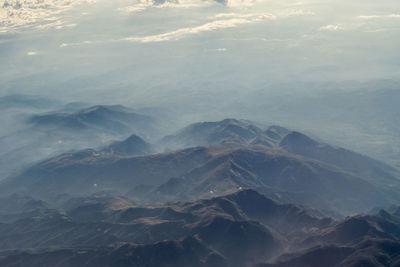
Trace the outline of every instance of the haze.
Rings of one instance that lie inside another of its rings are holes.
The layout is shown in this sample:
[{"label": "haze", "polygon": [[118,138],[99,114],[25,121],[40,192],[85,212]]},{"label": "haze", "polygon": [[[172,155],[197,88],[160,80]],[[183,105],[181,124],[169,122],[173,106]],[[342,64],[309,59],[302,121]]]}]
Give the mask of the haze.
[{"label": "haze", "polygon": [[[323,133],[340,145],[346,145],[379,158],[397,161],[399,148],[397,121],[400,108],[372,101],[371,93],[396,101],[399,73],[400,8],[397,1],[252,1],[154,1],[46,1],[42,2],[6,0],[0,12],[0,95],[24,94],[42,96],[65,103],[72,102],[84,102],[92,104],[122,104],[136,108],[155,108],[171,115],[177,128],[195,120],[214,120],[232,117],[251,119],[262,123],[288,125],[316,133]],[[3,134],[13,132],[16,122],[9,122],[11,116],[3,116],[1,120]],[[354,113],[353,106],[383,114],[377,118]],[[313,112],[320,107],[326,107],[318,112]],[[375,121],[383,121],[378,127]]]}]

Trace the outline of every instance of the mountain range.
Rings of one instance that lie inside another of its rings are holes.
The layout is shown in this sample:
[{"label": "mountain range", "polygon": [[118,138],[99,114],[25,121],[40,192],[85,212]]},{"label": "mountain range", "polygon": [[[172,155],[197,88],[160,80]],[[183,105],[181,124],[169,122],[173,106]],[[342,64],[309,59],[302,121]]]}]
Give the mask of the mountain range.
[{"label": "mountain range", "polygon": [[82,131],[92,129],[99,130],[103,132],[107,132],[111,131],[111,133],[120,134],[136,132],[139,134],[143,134],[151,130],[154,126],[154,122],[152,118],[148,116],[134,113],[133,111],[120,105],[109,106],[99,105],[83,109],[73,113],[52,113],[32,116],[28,121],[33,127],[46,130]]},{"label": "mountain range", "polygon": [[[353,151],[333,146],[299,132],[276,125],[264,128],[246,120],[226,119],[221,121],[194,123],[173,134],[150,142],[135,134],[124,139],[93,148],[62,153],[32,165],[0,182],[0,250],[0,266],[7,266],[47,266],[267,266],[396,266],[399,260],[400,214],[398,191],[400,187],[399,172],[396,168]],[[97,120],[83,115],[99,109],[93,108],[68,117],[92,127]],[[70,127],[60,119],[48,129]],[[42,127],[38,119],[36,127]]]},{"label": "mountain range", "polygon": [[[291,204],[282,204],[252,190],[242,190],[235,193],[214,198],[149,206],[137,206],[128,199],[112,196],[104,193],[58,203],[58,210],[40,205],[31,214],[22,209],[13,210],[23,212],[15,221],[0,224],[1,247],[0,258],[1,266],[23,266],[28,262],[33,266],[243,266],[396,266],[400,253],[398,239],[400,235],[400,218],[396,212],[392,213],[382,210],[373,215],[353,216],[338,220],[311,213],[303,207]],[[14,195],[15,200],[22,197]]]},{"label": "mountain range", "polygon": [[[15,117],[15,121],[10,119],[4,122],[6,126],[10,124],[10,128],[18,126],[14,131],[10,130],[2,134],[0,130],[0,145],[2,149],[0,153],[0,180],[28,165],[52,156],[67,152],[91,148],[98,148],[108,145],[112,142],[134,135],[140,136],[147,141],[157,136],[159,124],[157,120],[150,116],[139,113],[120,105],[99,105],[82,108],[85,104],[81,103],[72,103],[62,106],[59,111],[45,111],[52,106],[40,105],[44,100],[35,100],[34,105],[40,106],[45,112],[38,108],[29,108],[30,102],[24,98],[15,98],[25,106],[25,109],[19,109],[19,105],[13,105],[14,109],[6,109],[8,113],[15,109],[19,112]],[[10,101],[9,105],[14,104]]]},{"label": "mountain range", "polygon": [[230,119],[212,123],[201,123],[188,126],[176,135],[165,138],[167,143],[180,137],[187,146],[196,146],[164,153],[145,155],[156,149],[136,135],[121,142],[114,143],[101,150],[86,150],[63,154],[43,161],[4,181],[0,187],[2,191],[28,192],[32,195],[47,200],[63,194],[69,194],[79,196],[106,190],[131,197],[139,201],[165,201],[180,200],[226,194],[245,188],[256,189],[282,201],[293,202],[314,207],[332,214],[346,215],[355,212],[367,212],[375,206],[384,206],[397,203],[399,199],[396,190],[400,187],[398,170],[390,166],[357,153],[318,142],[303,134],[273,125],[264,131],[249,122]]}]

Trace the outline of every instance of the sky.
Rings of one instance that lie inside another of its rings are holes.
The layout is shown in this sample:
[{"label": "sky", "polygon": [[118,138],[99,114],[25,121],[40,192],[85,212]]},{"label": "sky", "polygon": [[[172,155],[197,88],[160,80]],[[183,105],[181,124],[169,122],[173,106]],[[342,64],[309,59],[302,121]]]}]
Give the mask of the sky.
[{"label": "sky", "polygon": [[52,96],[61,96],[72,100],[77,97],[91,100],[100,92],[105,94],[112,89],[115,101],[129,93],[132,97],[129,101],[150,104],[158,97],[163,98],[171,92],[182,93],[189,96],[205,90],[227,91],[231,93],[262,89],[273,84],[287,83],[331,81],[339,82],[351,80],[361,82],[377,79],[397,79],[399,72],[399,41],[400,5],[395,1],[335,1],[331,0],[283,1],[232,0],[224,2],[188,0],[178,1],[157,1],[53,0],[35,1],[5,0],[0,11],[0,66],[1,94],[20,93],[46,94]]}]

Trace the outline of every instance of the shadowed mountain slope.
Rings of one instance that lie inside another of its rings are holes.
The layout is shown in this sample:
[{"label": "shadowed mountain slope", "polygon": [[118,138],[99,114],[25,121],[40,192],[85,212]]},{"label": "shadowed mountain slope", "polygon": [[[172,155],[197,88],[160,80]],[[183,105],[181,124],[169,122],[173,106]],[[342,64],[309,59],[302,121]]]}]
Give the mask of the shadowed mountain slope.
[{"label": "shadowed mountain slope", "polygon": [[151,145],[135,134],[122,141],[118,141],[114,142],[108,146],[101,150],[101,152],[120,156],[133,156],[150,154],[153,150]]},{"label": "shadowed mountain slope", "polygon": [[[296,266],[300,267],[317,266],[398,266],[400,258],[400,218],[394,214],[381,210],[377,215],[359,216],[350,217],[332,224],[324,229],[320,229],[311,234],[297,247],[304,248],[294,253],[281,255],[274,263],[256,265],[259,267],[288,267]],[[304,250],[307,246],[312,248]]]},{"label": "shadowed mountain slope", "polygon": [[[252,190],[244,190],[225,196],[187,202],[179,202],[153,207],[135,207],[124,198],[112,197],[106,194],[99,194],[86,198],[74,199],[65,203],[65,211],[48,210],[8,223],[0,223],[0,266],[6,266],[33,266],[97,266],[255,266],[259,267],[298,266],[397,266],[400,254],[399,240],[400,234],[400,218],[396,215],[383,210],[375,215],[349,217],[339,221],[313,216],[300,206],[278,203]],[[268,261],[272,263],[259,264]]]},{"label": "shadowed mountain slope", "polygon": [[[11,119],[11,111],[6,111],[10,118],[4,117],[1,121],[8,130],[1,132],[6,134],[0,136],[0,180],[19,171],[23,168],[27,166],[47,158],[71,151],[92,148],[102,147],[114,140],[120,140],[136,134],[147,140],[159,138],[161,125],[160,121],[149,116],[140,114],[128,108],[121,106],[112,106],[100,105],[69,112],[64,111],[60,112],[53,111],[48,113],[34,115],[37,111],[27,111],[23,114],[15,115],[15,122]],[[118,150],[124,153],[129,152],[129,147],[126,151]],[[143,146],[140,150],[147,151]],[[64,106],[57,106],[58,110]]]},{"label": "shadowed mountain slope", "polygon": [[82,248],[68,249],[47,249],[20,251],[9,252],[4,257],[0,252],[0,265],[5,267],[8,266],[27,266],[27,262],[31,267],[56,266],[64,267],[83,266],[91,267],[114,266],[129,267],[133,266],[166,267],[172,266],[181,267],[191,266],[196,267],[223,267],[228,265],[222,256],[205,247],[201,242],[191,236],[179,241],[163,241],[158,243],[146,245],[139,245],[128,243],[122,243],[107,247],[86,249]]},{"label": "shadowed mountain slope", "polygon": [[340,266],[347,267],[371,266],[382,267],[397,267],[400,263],[400,242],[386,239],[368,239],[354,246],[348,246],[330,245],[312,248],[305,252],[292,255],[286,255],[281,258],[285,258],[273,264],[259,264],[255,267],[318,267],[322,266],[331,267],[336,267]]},{"label": "shadowed mountain slope", "polygon": [[111,106],[99,105],[80,110],[74,113],[52,113],[32,116],[29,121],[36,129],[57,130],[78,131],[99,130],[106,133],[119,134],[125,134],[135,132],[142,135],[154,130],[154,119],[145,115],[138,114],[127,108],[119,105]]},{"label": "shadowed mountain slope", "polygon": [[[0,249],[5,250],[36,248],[41,250],[29,251],[11,251],[0,255],[1,266],[18,263],[18,259],[31,260],[39,265],[54,264],[64,257],[66,266],[70,266],[76,259],[79,263],[81,253],[85,260],[104,266],[97,261],[101,254],[107,264],[111,260],[123,260],[138,266],[157,266],[168,263],[172,266],[213,266],[208,264],[226,264],[230,266],[242,266],[268,259],[283,249],[289,242],[290,236],[304,237],[311,229],[329,226],[333,221],[312,216],[299,206],[277,203],[252,190],[245,190],[227,196],[198,201],[173,203],[157,207],[137,207],[126,205],[115,205],[115,203],[127,203],[123,199],[111,198],[106,195],[98,195],[88,198],[76,199],[69,203],[65,211],[48,210],[8,223],[0,224]],[[133,242],[141,245],[127,244],[126,253],[118,254],[113,250],[122,242]],[[50,251],[47,247],[54,247]],[[63,249],[72,247],[76,249]]]},{"label": "shadowed mountain slope", "polygon": [[204,164],[190,171],[180,178],[173,178],[156,189],[154,197],[163,200],[162,196],[172,199],[181,198],[186,199],[196,196],[208,196],[214,194],[222,194],[242,188],[256,188],[260,190],[285,196],[297,202],[321,209],[330,209],[346,213],[361,210],[367,211],[371,205],[396,199],[396,193],[385,194],[383,190],[376,187],[357,176],[317,162],[304,160],[274,151],[264,150],[257,150],[246,148],[227,150],[215,156]]},{"label": "shadowed mountain slope", "polygon": [[204,122],[192,124],[186,127],[175,135],[165,137],[160,143],[168,149],[174,149],[198,146],[206,146],[219,144],[223,144],[229,146],[246,145],[251,140],[261,134],[262,130],[250,122],[245,120],[227,119],[217,122]]},{"label": "shadowed mountain slope", "polygon": [[84,195],[92,193],[96,191],[113,190],[119,190],[125,192],[139,185],[157,185],[167,181],[171,177],[180,177],[185,173],[209,160],[213,156],[214,150],[210,148],[192,148],[170,153],[153,155],[140,157],[129,157],[125,158],[105,153],[100,153],[94,150],[86,150],[73,153],[67,153],[42,162],[26,170],[17,177],[13,177],[8,179],[2,183],[3,192],[14,191],[29,191],[30,194],[43,197],[65,193],[70,193],[80,195]]},{"label": "shadowed mountain slope", "polygon": [[[154,201],[175,200],[226,194],[244,188],[253,188],[287,197],[297,203],[346,214],[358,211],[368,211],[374,206],[383,206],[397,203],[397,194],[372,185],[360,177],[322,163],[304,159],[274,150],[255,148],[240,148],[230,149],[197,147],[169,153],[137,157],[119,157],[90,150],[67,154],[45,161],[30,168],[16,177],[12,177],[2,183],[0,188],[3,193],[17,191],[27,192],[39,198],[51,198],[61,194],[85,195],[100,191],[109,190],[124,194],[128,194],[136,199],[143,198]],[[148,189],[138,194],[135,187],[144,186]]]},{"label": "shadowed mountain slope", "polygon": [[299,132],[291,132],[283,138],[279,145],[283,149],[291,153],[323,162],[332,165],[336,166],[346,171],[361,175],[366,179],[373,183],[381,183],[381,185],[385,184],[389,187],[399,181],[399,173],[392,167],[381,162],[346,149],[338,148],[322,143],[318,142]]}]

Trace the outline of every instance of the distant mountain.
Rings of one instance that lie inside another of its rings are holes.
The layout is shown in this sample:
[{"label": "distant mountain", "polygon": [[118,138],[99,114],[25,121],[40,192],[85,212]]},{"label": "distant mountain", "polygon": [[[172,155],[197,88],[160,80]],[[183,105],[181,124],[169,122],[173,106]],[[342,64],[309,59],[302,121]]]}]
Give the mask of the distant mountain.
[{"label": "distant mountain", "polygon": [[392,186],[395,181],[399,179],[397,170],[390,166],[381,162],[360,154],[342,148],[338,148],[316,141],[301,133],[297,132],[291,132],[285,136],[279,145],[281,148],[293,154],[300,155],[300,156],[316,160],[338,167],[346,171],[362,175],[364,179],[366,179],[372,183],[379,183],[382,185],[386,184],[388,187]]},{"label": "distant mountain", "polygon": [[[400,219],[399,202],[400,176],[398,171],[390,166],[352,151],[332,146],[279,126],[272,126],[263,131],[249,121],[229,119],[221,121],[192,124],[175,135],[165,137],[157,146],[147,143],[137,132],[152,133],[155,123],[153,119],[121,106],[97,106],[70,113],[55,113],[31,117],[31,134],[40,134],[49,147],[62,144],[66,139],[85,136],[94,143],[101,139],[105,142],[95,148],[72,151],[43,160],[0,182],[0,266],[25,266],[27,261],[32,266],[111,266],[270,266],[396,266],[399,262]],[[158,145],[165,148],[186,147],[170,152],[154,154]],[[391,206],[372,215],[354,215],[368,212],[377,207]],[[33,153],[39,153],[39,146],[33,145]],[[123,140],[110,143],[110,138]],[[21,149],[19,155],[30,153]],[[4,144],[13,139],[4,139]]]},{"label": "distant mountain", "polygon": [[[34,196],[47,199],[55,197],[60,194],[85,195],[99,191],[108,190],[128,195],[139,201],[147,200],[158,201],[189,199],[225,194],[245,188],[254,188],[270,194],[280,199],[311,206],[315,208],[346,214],[355,212],[368,211],[374,206],[382,206],[398,203],[397,191],[369,183],[356,173],[352,174],[330,165],[308,159],[300,158],[278,150],[270,150],[264,147],[231,148],[221,147],[199,147],[168,153],[137,157],[121,157],[117,155],[90,150],[64,154],[42,162],[28,169],[19,175],[8,179],[0,185],[1,192],[28,192]],[[397,179],[391,182],[399,187]]]},{"label": "distant mountain", "polygon": [[5,189],[1,192],[18,191],[29,191],[30,194],[45,198],[59,194],[67,193],[79,195],[85,195],[100,191],[109,190],[116,190],[124,192],[134,189],[137,186],[146,185],[155,186],[165,182],[170,178],[180,176],[210,159],[215,150],[211,148],[193,148],[169,153],[139,157],[122,157],[90,149],[77,152],[67,153],[61,155],[44,161],[29,168],[16,177],[11,177],[1,183],[0,190]]},{"label": "distant mountain", "polygon": [[238,145],[246,145],[251,140],[261,134],[262,130],[255,126],[249,121],[232,119],[227,119],[217,122],[204,122],[192,124],[186,127],[175,135],[165,137],[160,143],[163,146],[169,149],[174,149],[201,146],[206,146],[220,144],[237,146]]},{"label": "distant mountain", "polygon": [[[396,191],[400,188],[400,181],[398,172],[390,166],[351,151],[320,143],[302,134],[277,126],[272,126],[263,131],[246,121],[228,119],[218,122],[192,124],[177,135],[165,138],[176,141],[182,138],[186,144],[216,143],[214,146],[189,148],[172,152],[152,155],[153,147],[138,136],[133,135],[125,140],[117,142],[98,150],[90,149],[66,153],[41,162],[6,180],[0,184],[0,193],[19,192],[29,193],[36,197],[48,200],[63,194],[82,196],[103,191],[109,191],[128,196],[139,202],[174,201],[228,194],[244,188],[256,189],[282,201],[302,204],[318,209],[331,216],[337,216],[369,211],[373,208],[399,203],[400,199]],[[113,107],[116,112],[125,111],[124,107]],[[85,113],[95,112],[102,108],[88,109]]]},{"label": "distant mountain", "polygon": [[[355,174],[351,174],[329,165],[319,163],[314,161],[306,160],[275,151],[241,148],[226,151],[219,153],[202,165],[189,171],[181,177],[174,177],[157,188],[153,197],[158,200],[163,200],[163,197],[174,199],[179,198],[186,199],[194,197],[201,197],[227,193],[242,188],[253,188],[274,194],[284,199],[286,198],[293,202],[311,206],[323,210],[328,209],[345,214],[360,211],[366,211],[379,202],[386,203],[398,201],[395,191],[386,191],[381,187],[375,186]],[[398,179],[393,178],[392,183],[399,185]]]},{"label": "distant mountain", "polygon": [[[148,116],[137,113],[128,108],[121,106],[95,106],[70,113],[64,112],[53,112],[44,114],[29,116],[25,122],[26,115],[18,117],[19,123],[2,119],[4,126],[14,127],[18,126],[18,130],[10,131],[3,136],[0,136],[0,146],[2,149],[0,152],[0,180],[5,178],[12,173],[18,172],[21,168],[52,156],[71,151],[92,148],[98,148],[103,147],[108,144],[113,140],[118,140],[125,139],[133,135],[137,135],[146,140],[156,139],[161,133],[159,126],[158,120]],[[142,144],[141,148],[137,140],[137,147],[133,147],[134,140],[130,140],[133,141],[126,145],[131,147],[125,151],[120,147],[116,149],[116,153],[134,153],[131,155],[146,154],[149,152]],[[78,102],[76,105],[81,106]]]},{"label": "distant mountain", "polygon": [[143,155],[150,154],[153,150],[152,146],[137,135],[132,135],[126,139],[122,141],[118,141],[114,142],[108,146],[101,150],[101,152],[108,153],[115,155],[124,156],[128,156]]},{"label": "distant mountain", "polygon": [[72,113],[52,113],[41,115],[36,115],[31,117],[28,122],[32,124],[36,129],[53,130],[64,130],[75,131],[96,130],[105,133],[119,134],[136,133],[144,135],[149,134],[150,131],[154,131],[154,119],[145,115],[138,114],[129,109],[119,105],[109,106],[100,105],[91,107]]}]

